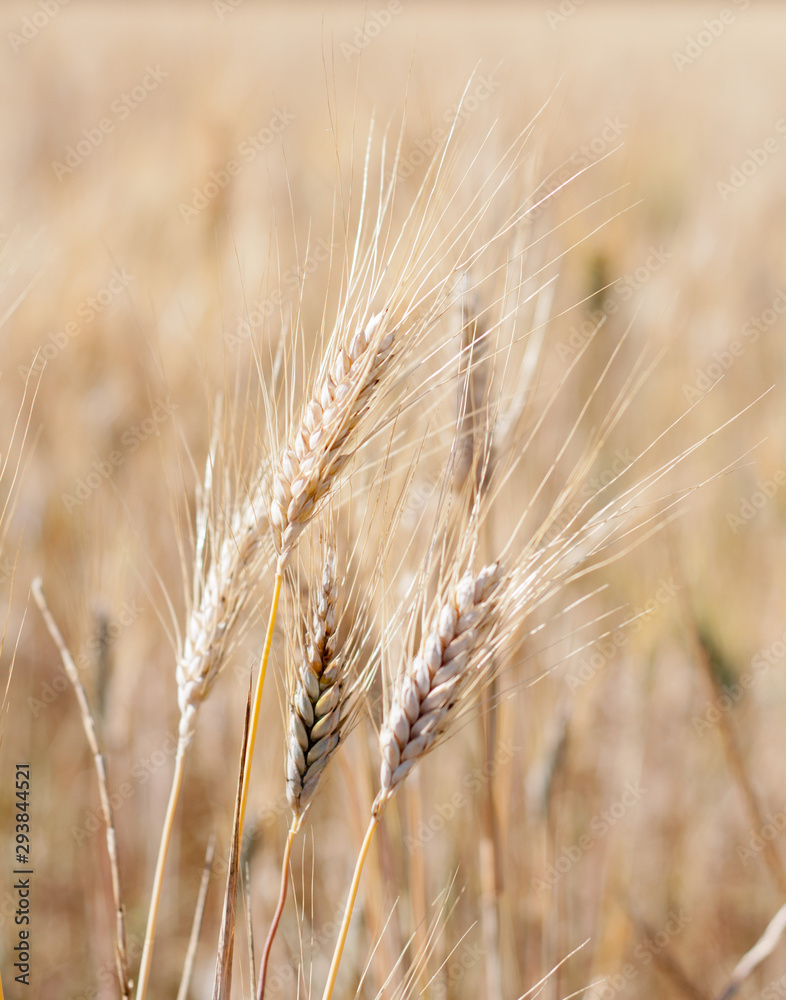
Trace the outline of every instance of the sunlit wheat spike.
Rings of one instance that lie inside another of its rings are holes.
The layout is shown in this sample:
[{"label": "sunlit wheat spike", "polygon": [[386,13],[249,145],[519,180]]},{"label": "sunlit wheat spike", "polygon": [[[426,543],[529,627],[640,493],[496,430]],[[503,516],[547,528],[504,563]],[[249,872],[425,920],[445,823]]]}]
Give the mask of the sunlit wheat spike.
[{"label": "sunlit wheat spike", "polygon": [[345,680],[343,659],[337,652],[338,587],[335,550],[330,545],[326,550],[321,581],[314,600],[313,613],[291,699],[287,748],[287,796],[295,815],[300,816],[309,804],[320,779],[341,738],[341,724],[345,717]]},{"label": "sunlit wheat spike", "polygon": [[458,698],[483,652],[483,642],[496,621],[496,593],[501,577],[501,566],[495,562],[477,572],[467,571],[449,591],[432,616],[432,622],[418,652],[409,664],[397,686],[380,735],[382,760],[380,790],[374,806],[375,813],[380,811],[415,764],[429,751],[444,732]]},{"label": "sunlit wheat spike", "polygon": [[328,492],[351,455],[348,445],[350,437],[368,408],[387,361],[391,358],[394,339],[394,332],[383,333],[382,325],[384,312],[375,315],[356,333],[347,347],[341,347],[302,411],[302,419],[292,444],[286,447],[273,481],[270,517],[276,546],[282,567],[288,561],[298,537],[313,516],[319,503]]},{"label": "sunlit wheat spike", "polygon": [[176,665],[176,673],[180,714],[179,737],[185,745],[192,739],[199,707],[207,696],[224,662],[234,639],[235,626],[247,602],[259,569],[265,558],[264,543],[269,534],[266,518],[259,519],[253,500],[246,497],[229,526],[213,535],[212,550],[201,579],[200,593],[188,617],[182,649]]}]

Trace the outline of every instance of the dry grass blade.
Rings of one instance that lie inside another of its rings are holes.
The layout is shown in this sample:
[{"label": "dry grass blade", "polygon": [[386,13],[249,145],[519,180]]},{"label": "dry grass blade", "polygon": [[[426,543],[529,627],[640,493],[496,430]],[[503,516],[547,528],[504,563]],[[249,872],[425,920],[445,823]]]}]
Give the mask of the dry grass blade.
[{"label": "dry grass blade", "polygon": [[79,678],[77,668],[45,600],[41,581],[39,577],[32,582],[31,590],[49,632],[58,650],[68,679],[74,689],[79,705],[83,726],[89,747],[94,759],[100,798],[102,815],[104,820],[116,919],[116,932],[115,952],[118,977],[123,1000],[130,1000],[132,993],[132,984],[129,976],[126,941],[125,912],[121,894],[116,834],[112,807],[108,787],[106,764],[99,743],[95,724],[87,696]]},{"label": "dry grass blade", "polygon": [[[729,768],[744,800],[752,828],[762,830],[767,823],[765,811],[759,800],[759,796],[749,775],[748,770],[732,719],[722,712],[717,722]],[[708,633],[703,630],[691,611],[688,625],[697,660],[706,678],[713,697],[720,698],[725,694],[716,669],[719,652]],[[775,845],[767,839],[764,846],[764,859],[781,896],[786,896],[786,873]]]},{"label": "dry grass blade", "polygon": [[249,738],[251,693],[250,688],[247,701],[233,822],[233,827],[222,921],[218,947],[213,996],[213,1000],[229,1000],[231,995],[232,969],[240,863],[240,816],[244,769],[248,739]]}]

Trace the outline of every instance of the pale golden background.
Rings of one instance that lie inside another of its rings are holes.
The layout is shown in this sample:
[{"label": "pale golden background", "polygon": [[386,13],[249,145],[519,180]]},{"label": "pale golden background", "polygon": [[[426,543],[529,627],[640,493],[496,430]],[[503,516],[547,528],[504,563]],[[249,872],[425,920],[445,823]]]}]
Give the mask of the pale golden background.
[{"label": "pale golden background", "polygon": [[[473,4],[404,3],[359,55],[350,51],[366,18],[399,5],[242,3],[229,13],[207,3],[97,4],[70,0],[22,46],[12,38],[40,5],[4,3],[0,12],[0,196],[2,331],[0,406],[7,443],[34,354],[74,320],[80,328],[48,361],[32,417],[25,472],[4,552],[2,600],[10,603],[3,678],[17,634],[20,640],[4,727],[0,806],[10,823],[12,764],[29,758],[34,772],[33,988],[25,993],[9,981],[11,837],[0,844],[0,954],[7,997],[111,997],[111,924],[103,838],[88,832],[99,803],[72,691],[58,692],[60,665],[35,609],[25,603],[30,580],[39,572],[73,650],[87,657],[90,690],[100,704],[113,785],[133,788],[116,815],[130,932],[140,938],[169,778],[168,736],[177,726],[172,653],[158,620],[153,565],[179,603],[179,568],[169,501],[182,473],[163,474],[181,437],[202,463],[209,417],[206,399],[248,355],[230,337],[273,288],[293,298],[307,239],[329,241],[339,152],[341,184],[363,152],[372,114],[378,141],[389,123],[395,136],[405,109],[404,158],[445,119],[474,71],[495,89],[469,116],[468,131],[482,133],[498,120],[491,149],[498,152],[541,110],[521,179],[529,191],[573,156],[595,164],[550,202],[543,220],[547,231],[596,199],[601,203],[550,235],[545,253],[556,257],[601,222],[621,214],[564,258],[548,350],[558,354],[606,283],[633,274],[635,296],[618,292],[609,337],[634,322],[634,344],[650,338],[665,352],[619,440],[638,447],[679,415],[717,375],[714,355],[740,340],[745,349],[675,437],[682,448],[772,390],[705,450],[686,476],[696,482],[747,454],[734,471],[698,492],[674,526],[612,570],[610,601],[641,608],[668,583],[682,587],[582,685],[568,683],[590,651],[563,665],[533,689],[519,686],[502,711],[498,783],[504,888],[501,897],[504,997],[516,1000],[572,949],[591,939],[544,990],[557,999],[609,975],[614,997],[713,997],[785,898],[763,851],[743,852],[754,831],[717,726],[696,727],[714,694],[699,664],[685,612],[692,604],[720,678],[756,677],[728,712],[748,777],[766,815],[786,820],[785,570],[786,422],[784,409],[786,273],[786,11],[780,3],[726,4],[734,17],[690,65],[674,59],[723,7],[693,3]],[[207,835],[228,830],[243,682],[230,671],[206,709],[188,775],[162,916],[150,997],[175,996]],[[454,882],[463,892],[436,952],[454,971],[431,996],[484,997],[476,804],[463,781],[478,763],[472,741],[459,739],[429,760],[422,779],[437,808],[458,793],[463,803],[424,848],[429,900]],[[310,888],[305,922],[319,934],[343,900],[362,817],[326,796],[315,806],[296,870]],[[379,848],[377,914],[399,903],[361,994],[375,997],[411,929],[406,829],[392,812]],[[254,856],[255,916],[261,937],[274,898],[285,817],[283,771],[276,760],[254,780],[261,841]],[[191,220],[182,211],[249,138],[273,121],[283,122],[278,135]],[[291,900],[273,963],[270,997],[297,995],[285,955],[300,951]],[[215,880],[192,996],[209,997],[222,881]],[[96,628],[101,615],[118,626],[106,692],[95,690]],[[53,163],[106,117],[114,126],[73,171],[58,178]],[[111,479],[74,506],[62,498],[115,450],[121,455]],[[548,893],[535,888],[549,866],[592,830],[591,846]],[[357,919],[344,973],[354,983],[370,952],[368,929]],[[306,322],[321,319],[327,273],[318,261],[303,305]],[[786,971],[782,946],[741,991],[750,998]],[[646,791],[601,835],[597,816],[620,800],[631,781]],[[770,152],[733,193],[717,186],[768,140]],[[777,486],[750,518],[731,523],[762,481]],[[125,117],[112,103],[146,79],[146,98]],[[755,344],[744,338],[748,321],[773,315]],[[334,935],[328,928],[316,962],[318,989]],[[88,321],[86,301],[109,287],[107,303]],[[756,653],[773,648],[771,667],[755,672]],[[268,692],[269,726],[279,726],[279,708]],[[352,776],[336,767],[336,789]]]}]

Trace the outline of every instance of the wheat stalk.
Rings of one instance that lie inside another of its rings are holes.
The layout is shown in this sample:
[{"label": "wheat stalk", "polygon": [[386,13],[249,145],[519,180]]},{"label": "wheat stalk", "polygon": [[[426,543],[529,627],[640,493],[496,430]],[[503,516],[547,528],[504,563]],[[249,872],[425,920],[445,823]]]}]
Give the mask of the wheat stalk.
[{"label": "wheat stalk", "polygon": [[193,739],[199,709],[209,694],[237,635],[237,627],[266,559],[267,521],[256,512],[263,506],[264,481],[260,472],[256,478],[260,485],[237,504],[234,515],[228,525],[225,516],[212,509],[213,494],[212,487],[216,440],[215,436],[207,462],[197,525],[193,596],[181,648],[176,665],[177,694],[180,716],[174,771],[155,869],[137,989],[137,1000],[144,1000],[150,973],[158,912],[169,845],[184,775],[187,753]]},{"label": "wheat stalk", "polygon": [[288,868],[292,845],[321,778],[341,739],[343,726],[347,723],[352,702],[347,683],[349,654],[339,654],[337,629],[339,609],[335,548],[331,542],[325,546],[320,583],[312,599],[313,610],[290,695],[286,759],[287,797],[293,814],[283,853],[279,897],[262,955],[257,1000],[263,999],[270,953],[286,901]]},{"label": "wheat stalk", "polygon": [[322,1000],[330,1000],[334,989],[347,932],[366,856],[383,811],[408,774],[447,732],[461,696],[487,659],[490,633],[499,620],[498,596],[501,589],[502,571],[498,562],[483,567],[479,572],[466,571],[455,585],[451,586],[432,614],[431,623],[416,655],[411,659],[397,684],[380,732],[379,742],[381,755],[380,789],[372,807],[370,822],[357,861],[344,916]]},{"label": "wheat stalk", "polygon": [[395,331],[385,331],[384,311],[374,315],[358,329],[347,346],[340,341],[337,329],[332,348],[327,351],[325,368],[302,412],[302,417],[291,444],[285,448],[272,479],[270,522],[278,555],[271,607],[252,708],[251,726],[244,765],[240,813],[240,832],[242,836],[262,696],[285,570],[301,534],[336,483],[337,478],[353,454],[350,443],[359,428],[395,359]]}]

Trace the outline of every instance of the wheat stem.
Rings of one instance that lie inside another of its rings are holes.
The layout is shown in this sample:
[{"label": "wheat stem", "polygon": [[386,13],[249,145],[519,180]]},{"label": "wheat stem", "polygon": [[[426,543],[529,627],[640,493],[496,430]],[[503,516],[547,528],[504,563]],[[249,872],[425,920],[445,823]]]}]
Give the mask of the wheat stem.
[{"label": "wheat stem", "polygon": [[248,742],[244,763],[244,768],[239,815],[238,837],[241,844],[250,780],[251,766],[260,714],[262,695],[273,638],[283,580],[283,567],[280,559],[277,567],[269,620],[262,655],[252,707],[250,727]]},{"label": "wheat stem", "polygon": [[174,820],[185,768],[186,754],[186,746],[179,740],[172,783],[160,844],[154,878],[146,931],[140,968],[136,1000],[144,1000],[148,983],[152,961],[152,955],[156,926],[168,850],[174,825]]},{"label": "wheat stem", "polygon": [[[77,668],[56,622],[47,605],[40,578],[36,578],[31,585],[31,591],[50,635],[59,653],[67,676],[74,690],[79,706],[83,727],[90,750],[93,756],[105,829],[116,921],[116,962],[122,998],[130,998],[132,986],[128,972],[125,918],[125,910],[121,895],[117,842],[112,801],[109,793],[107,769],[103,753],[99,741],[95,721],[86,692],[79,677]],[[0,987],[0,1000],[2,1000],[2,987]]]},{"label": "wheat stem", "polygon": [[366,857],[379,822],[380,811],[373,812],[358,857],[342,921],[329,972],[328,979],[323,996],[323,1000],[331,1000],[335,985],[352,914]]},{"label": "wheat stem", "polygon": [[265,987],[266,975],[270,952],[276,935],[285,904],[287,895],[289,862],[293,843],[299,824],[296,818],[292,823],[288,832],[282,861],[280,891],[277,905],[266,940],[260,963],[260,975],[257,996],[257,1000],[263,1000]]},{"label": "wheat stem", "polygon": [[211,835],[210,839],[207,845],[199,891],[193,919],[191,932],[179,988],[176,1000],[188,1000],[189,991],[204,913],[205,905],[211,872],[215,846],[215,835]]}]

